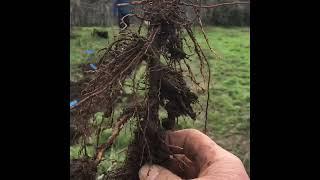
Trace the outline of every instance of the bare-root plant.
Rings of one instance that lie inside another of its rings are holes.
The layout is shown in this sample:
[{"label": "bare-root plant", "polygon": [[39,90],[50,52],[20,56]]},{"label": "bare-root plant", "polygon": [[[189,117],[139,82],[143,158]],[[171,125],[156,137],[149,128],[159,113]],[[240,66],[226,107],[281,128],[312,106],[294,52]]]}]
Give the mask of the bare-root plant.
[{"label": "bare-root plant", "polygon": [[[195,54],[200,65],[201,78],[206,82],[207,98],[205,113],[205,132],[207,128],[207,118],[210,78],[211,73],[208,60],[193,31],[192,27],[195,23],[200,26],[203,35],[211,51],[216,54],[210,46],[200,18],[200,12],[202,8],[212,8],[230,4],[245,3],[238,2],[210,5],[202,5],[200,0],[194,2],[190,0],[143,0],[130,3],[135,6],[134,11],[128,15],[142,20],[137,32],[123,31],[120,37],[106,48],[102,49],[100,53],[100,59],[93,79],[89,81],[87,87],[82,90],[78,105],[70,109],[73,115],[72,125],[78,142],[82,144],[83,157],[71,160],[70,179],[87,180],[96,179],[97,167],[103,160],[105,153],[113,144],[123,128],[128,121],[134,121],[136,125],[133,139],[128,147],[126,160],[121,167],[104,173],[104,179],[138,179],[138,172],[143,164],[148,163],[162,164],[175,157],[171,151],[173,147],[165,143],[166,130],[174,129],[176,119],[181,116],[188,116],[195,120],[196,116],[192,105],[198,102],[198,95],[191,90],[183,77],[189,77],[191,82],[199,86],[196,78],[189,65],[190,57],[185,50],[185,44]],[[96,123],[92,122],[94,114],[99,111],[103,111],[105,118],[113,119],[113,113],[117,105],[123,98],[126,80],[132,78],[131,91],[127,105],[113,123],[107,123],[103,121]],[[94,156],[90,157],[85,150],[93,133],[97,136],[97,143]],[[112,127],[112,133],[106,142],[99,143],[99,136],[103,130]],[[136,79],[135,72],[146,63],[145,79]],[[167,112],[167,116],[164,120],[159,118],[159,109],[161,105]],[[140,32],[143,22],[149,22],[147,35]],[[187,17],[185,12],[187,8],[191,8],[195,14],[194,18]],[[185,35],[191,40],[192,44],[187,44]],[[141,92],[145,92],[145,97],[141,97]],[[130,5],[126,3],[118,6]]]}]

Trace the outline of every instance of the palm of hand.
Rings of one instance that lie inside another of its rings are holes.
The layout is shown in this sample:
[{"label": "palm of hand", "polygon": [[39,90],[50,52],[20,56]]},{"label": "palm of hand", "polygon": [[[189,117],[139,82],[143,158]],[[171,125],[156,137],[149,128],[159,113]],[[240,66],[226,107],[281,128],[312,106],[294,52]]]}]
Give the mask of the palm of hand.
[{"label": "palm of hand", "polygon": [[213,141],[207,136],[199,131],[194,129],[187,129],[168,133],[166,141],[170,144],[171,149],[175,154],[171,160],[165,163],[163,167],[156,165],[146,165],[141,168],[139,172],[140,180],[181,180],[181,178],[189,179],[202,180],[216,179],[223,180],[250,180],[240,159],[222,148]]}]

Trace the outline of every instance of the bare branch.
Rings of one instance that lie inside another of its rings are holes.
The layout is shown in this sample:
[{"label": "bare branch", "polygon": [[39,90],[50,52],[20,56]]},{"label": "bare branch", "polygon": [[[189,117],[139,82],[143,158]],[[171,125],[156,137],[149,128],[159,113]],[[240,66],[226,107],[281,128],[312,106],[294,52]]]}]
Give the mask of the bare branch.
[{"label": "bare branch", "polygon": [[108,141],[103,144],[97,148],[96,154],[95,157],[95,162],[98,163],[101,161],[104,154],[106,150],[110,148],[115,141],[116,138],[119,134],[121,130],[124,126],[124,124],[128,121],[131,116],[132,118],[132,114],[127,114],[122,116],[121,116],[115,124],[112,130],[112,134],[109,138]]},{"label": "bare branch", "polygon": [[180,2],[181,5],[190,6],[196,7],[199,8],[213,8],[221,6],[229,5],[244,4],[250,4],[250,2],[238,2],[240,1],[236,2],[224,3],[209,5],[201,5],[189,4],[184,2]]},{"label": "bare branch", "polygon": [[134,5],[138,5],[148,2],[145,0],[141,0],[143,1],[134,1],[127,3],[121,3],[117,4],[118,7],[123,6]]}]

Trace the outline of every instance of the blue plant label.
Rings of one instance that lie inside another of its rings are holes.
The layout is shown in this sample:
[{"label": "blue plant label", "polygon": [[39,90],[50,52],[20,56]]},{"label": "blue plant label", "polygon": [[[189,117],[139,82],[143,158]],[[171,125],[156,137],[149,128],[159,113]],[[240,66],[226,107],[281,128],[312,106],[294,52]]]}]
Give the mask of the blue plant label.
[{"label": "blue plant label", "polygon": [[94,50],[85,50],[85,53],[88,54],[93,54],[94,52]]},{"label": "blue plant label", "polygon": [[90,64],[90,67],[95,70],[97,70],[97,68],[94,64]]},{"label": "blue plant label", "polygon": [[76,100],[70,102],[70,107],[73,107],[77,105],[78,101]]}]

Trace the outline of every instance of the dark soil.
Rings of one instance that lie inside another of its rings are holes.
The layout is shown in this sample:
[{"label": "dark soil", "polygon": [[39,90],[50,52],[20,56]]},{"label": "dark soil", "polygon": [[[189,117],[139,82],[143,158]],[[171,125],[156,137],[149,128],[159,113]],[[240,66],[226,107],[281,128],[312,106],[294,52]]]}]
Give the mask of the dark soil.
[{"label": "dark soil", "polygon": [[70,163],[70,180],[96,180],[97,165],[92,160],[88,159],[72,159]]}]

